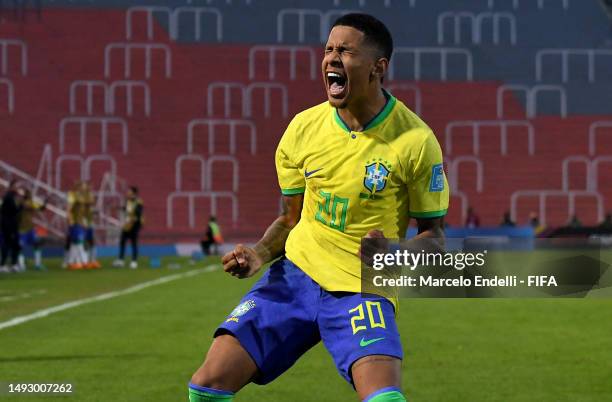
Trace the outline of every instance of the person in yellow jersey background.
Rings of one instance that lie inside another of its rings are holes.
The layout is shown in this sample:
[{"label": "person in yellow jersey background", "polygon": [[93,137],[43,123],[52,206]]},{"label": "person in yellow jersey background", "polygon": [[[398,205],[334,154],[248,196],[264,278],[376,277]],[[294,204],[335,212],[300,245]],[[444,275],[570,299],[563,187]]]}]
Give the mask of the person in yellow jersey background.
[{"label": "person in yellow jersey background", "polygon": [[360,239],[372,237],[404,238],[411,217],[417,220],[418,231],[417,240],[425,239],[441,249],[443,245],[443,218],[447,211],[449,196],[441,149],[432,130],[400,101],[382,87],[393,49],[392,35],[381,21],[367,14],[347,14],[336,20],[329,35],[322,61],[322,74],[328,100],[295,116],[282,136],[276,152],[277,175],[285,209],[254,247],[238,245],[222,258],[225,271],[238,278],[253,277],[266,263],[276,260],[213,334],[215,338],[204,362],[191,378],[189,393],[191,402],[232,401],[235,393],[249,383],[267,384],[282,374],[313,346],[322,341],[332,357],[340,375],[353,386],[360,400],[370,402],[405,402],[401,387],[401,364],[403,350],[395,319],[395,305],[383,295],[361,295]]},{"label": "person in yellow jersey background", "polygon": [[68,242],[69,244],[66,261],[68,269],[73,270],[78,270],[86,268],[87,256],[84,245],[85,241],[85,231],[87,219],[85,215],[86,211],[85,202],[82,190],[84,184],[80,180],[75,182],[73,188],[67,192],[67,208],[68,230]]},{"label": "person in yellow jersey background", "polygon": [[101,264],[97,260],[96,254],[95,239],[94,217],[95,211],[94,204],[95,206],[95,198],[88,181],[81,181],[80,191],[83,205],[84,223],[84,244],[86,255],[85,267],[89,269],[96,269],[101,268]]},{"label": "person in yellow jersey background", "polygon": [[33,248],[34,258],[34,266],[37,271],[46,269],[42,263],[42,252],[41,250],[42,240],[37,233],[34,222],[35,215],[46,208],[47,201],[40,203],[35,201],[31,191],[27,188],[22,188],[23,193],[22,208],[19,214],[19,225],[20,247],[19,265],[22,270],[26,270],[26,264],[24,252],[24,248],[29,246]]}]

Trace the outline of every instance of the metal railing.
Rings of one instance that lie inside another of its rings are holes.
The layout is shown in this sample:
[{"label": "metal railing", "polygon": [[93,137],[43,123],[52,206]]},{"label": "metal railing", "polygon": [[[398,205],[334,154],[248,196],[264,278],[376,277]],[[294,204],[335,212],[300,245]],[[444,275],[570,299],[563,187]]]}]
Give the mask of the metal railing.
[{"label": "metal railing", "polygon": [[232,170],[232,190],[234,193],[238,192],[239,184],[239,164],[235,157],[229,156],[214,155],[208,158],[206,162],[206,190],[210,191],[214,191],[213,186],[213,167],[215,163],[230,163]]},{"label": "metal railing", "polygon": [[389,80],[396,79],[396,65],[400,55],[405,54],[413,56],[413,79],[419,81],[422,77],[422,56],[427,54],[440,56],[440,78],[443,82],[448,80],[448,57],[453,55],[462,56],[465,60],[465,80],[469,81],[473,81],[473,60],[471,52],[467,49],[457,48],[433,47],[396,47],[394,51],[394,56],[389,64]]},{"label": "metal railing", "polygon": [[222,42],[223,38],[223,20],[222,15],[217,8],[184,6],[182,7],[177,7],[172,14],[172,20],[170,32],[170,35],[173,40],[177,40],[179,36],[180,26],[179,21],[181,14],[189,13],[194,15],[195,21],[195,40],[201,40],[201,21],[203,15],[210,14],[215,17],[216,25],[216,38],[218,42]]},{"label": "metal railing", "polygon": [[6,88],[7,96],[7,100],[8,110],[9,114],[13,114],[15,106],[14,107],[15,99],[14,101],[15,96],[14,93],[14,86],[11,80],[7,78],[0,78],[0,85],[5,86]]},{"label": "metal railing", "polygon": [[598,130],[603,128],[607,128],[611,129],[609,135],[612,134],[612,121],[597,121],[592,123],[589,127],[588,139],[589,145],[589,154],[592,156],[596,155],[597,151],[597,140]]},{"label": "metal railing", "polygon": [[567,95],[565,90],[562,86],[554,85],[536,85],[531,88],[525,85],[519,85],[509,84],[498,87],[496,95],[497,103],[497,118],[504,118],[504,96],[506,92],[520,92],[525,94],[526,106],[526,114],[527,118],[533,118],[537,116],[538,95],[542,92],[554,92],[559,94],[559,105],[560,115],[563,119],[567,117]]},{"label": "metal railing", "polygon": [[598,192],[575,190],[568,191],[562,190],[519,190],[511,194],[511,216],[513,220],[517,220],[517,211],[519,199],[527,197],[535,197],[538,199],[539,209],[538,216],[542,225],[547,225],[547,213],[546,202],[549,197],[565,198],[568,202],[567,219],[576,214],[576,198],[583,197],[594,198],[597,204],[597,220],[602,222],[604,214],[604,205],[602,196]]},{"label": "metal railing", "polygon": [[195,129],[200,126],[206,126],[208,138],[208,154],[215,154],[216,127],[225,126],[229,127],[229,151],[232,155],[236,153],[237,143],[238,128],[243,127],[249,129],[250,145],[250,151],[252,155],[256,155],[257,143],[257,130],[255,125],[251,120],[235,119],[194,119],[189,122],[187,132],[187,152],[191,154],[194,150]]},{"label": "metal railing", "polygon": [[483,44],[483,30],[486,22],[491,20],[492,38],[492,42],[496,45],[500,44],[502,22],[507,22],[509,33],[509,43],[516,46],[517,38],[517,27],[516,18],[513,14],[506,12],[484,12],[476,14],[471,12],[463,11],[456,12],[452,11],[448,11],[440,14],[437,21],[437,30],[438,44],[445,44],[445,29],[448,19],[453,23],[453,30],[454,44],[459,45],[462,37],[461,22],[465,20],[469,21],[470,25],[470,36],[472,44]]},{"label": "metal railing", "polygon": [[483,173],[484,170],[482,161],[478,158],[474,156],[460,156],[453,158],[449,165],[449,184],[454,191],[459,190],[459,169],[460,165],[468,163],[473,164],[476,168],[476,191],[480,193],[483,191],[484,174]]},{"label": "metal railing", "polygon": [[[557,2],[562,2],[562,6],[566,11],[569,7],[569,0],[554,0]],[[520,5],[519,0],[512,0],[512,5],[514,9],[519,9]],[[537,4],[539,9],[543,9],[544,7],[545,1],[543,0],[537,0]],[[488,6],[490,9],[495,7],[495,0],[488,0]],[[508,0],[502,0],[507,4]]]},{"label": "metal railing", "polygon": [[507,155],[507,145],[508,129],[512,127],[521,127],[527,129],[528,141],[528,149],[529,155],[533,155],[535,151],[535,130],[532,124],[528,121],[512,120],[485,120],[481,121],[454,121],[447,124],[445,132],[445,150],[448,155],[452,155],[452,136],[455,129],[461,127],[466,127],[471,128],[473,155],[479,155],[480,147],[480,129],[483,127],[500,127],[500,151],[502,155]]},{"label": "metal railing", "polygon": [[129,135],[128,130],[127,123],[124,119],[117,117],[80,117],[75,116],[63,118],[60,122],[59,143],[60,153],[64,153],[66,140],[66,130],[68,125],[75,124],[79,124],[79,149],[81,153],[87,152],[87,138],[88,134],[87,125],[98,124],[101,126],[100,136],[101,148],[101,153],[107,153],[108,145],[109,126],[114,125],[119,125],[121,132],[122,148],[123,154],[127,154],[128,150],[128,139]]},{"label": "metal railing", "polygon": [[593,186],[592,177],[592,166],[591,161],[588,157],[580,155],[573,155],[565,158],[562,162],[562,191],[570,191],[570,168],[571,164],[579,163],[583,165],[586,173],[585,178],[585,191],[594,191],[597,189]]},{"label": "metal railing", "polygon": [[205,158],[199,155],[195,154],[185,154],[178,156],[175,162],[175,190],[179,192],[183,192],[183,173],[182,175],[183,163],[186,161],[190,161],[199,163],[200,179],[200,186],[199,191],[207,191],[207,184],[205,172],[206,166],[206,162]]},{"label": "metal railing", "polygon": [[311,80],[316,79],[316,68],[317,62],[314,50],[310,47],[302,46],[265,45],[264,45],[257,45],[249,48],[249,80],[255,79],[256,73],[256,57],[258,53],[267,53],[268,57],[268,79],[273,80],[277,79],[276,68],[276,55],[279,53],[288,53],[289,57],[289,77],[292,81],[296,79],[297,67],[297,58],[298,54],[304,54],[308,56],[308,64],[309,76]]},{"label": "metal railing", "polygon": [[126,112],[128,116],[132,116],[134,107],[133,94],[135,88],[140,88],[142,89],[144,104],[144,112],[145,116],[150,117],[151,113],[151,95],[149,86],[145,81],[122,80],[120,81],[116,81],[111,83],[109,88],[107,100],[108,103],[107,108],[110,114],[115,114],[116,110],[116,93],[119,88],[125,88],[126,94]]},{"label": "metal railing", "polygon": [[272,116],[271,112],[272,92],[279,92],[280,94],[282,117],[288,117],[288,92],[285,84],[273,82],[253,82],[248,85],[236,82],[226,82],[216,81],[209,84],[206,95],[207,109],[208,116],[214,116],[215,93],[222,89],[223,99],[223,117],[230,117],[232,111],[236,109],[232,107],[232,92],[239,92],[241,105],[240,109],[241,117],[252,117],[253,113],[253,92],[257,90],[263,90],[263,95],[264,117],[268,118]]},{"label": "metal railing", "polygon": [[167,16],[168,27],[172,26],[172,11],[169,7],[161,6],[134,6],[127,9],[125,21],[126,37],[127,40],[131,40],[133,31],[132,27],[134,14],[139,13],[144,13],[147,19],[146,23],[147,35],[147,40],[152,40],[154,37],[154,14],[162,14]]},{"label": "metal railing", "polygon": [[588,82],[594,83],[597,81],[595,72],[596,56],[612,56],[612,50],[608,49],[542,49],[537,51],[535,60],[536,78],[537,81],[542,81],[544,69],[543,68],[544,59],[546,56],[551,57],[560,57],[562,82],[567,83],[569,79],[570,72],[569,67],[569,60],[570,56],[581,56],[586,57],[587,63]]},{"label": "metal railing", "polygon": [[8,71],[9,54],[8,51],[9,47],[15,46],[20,49],[21,63],[21,75],[26,77],[28,70],[28,49],[27,45],[23,40],[13,39],[0,39],[0,56],[1,60],[0,69],[0,73],[3,75],[7,75]]},{"label": "metal railing", "polygon": [[109,113],[108,106],[108,86],[105,81],[97,80],[75,80],[70,84],[69,99],[69,106],[70,114],[76,114],[77,112],[78,89],[84,86],[86,97],[86,109],[88,115],[94,115],[94,88],[101,88],[103,92],[103,100],[102,104],[104,109],[103,111],[104,115]]},{"label": "metal railing", "polygon": [[145,78],[151,78],[152,62],[152,57],[153,51],[161,51],[164,57],[165,77],[169,79],[172,75],[172,55],[170,47],[168,45],[159,43],[136,43],[126,42],[124,43],[110,43],[105,46],[104,57],[104,76],[108,78],[111,74],[111,65],[113,50],[123,50],[124,62],[124,78],[130,78],[132,73],[131,60],[133,51],[138,50],[144,50],[145,58]]},{"label": "metal railing", "polygon": [[209,215],[218,215],[218,202],[224,199],[231,203],[232,222],[237,224],[238,218],[238,200],[236,194],[229,192],[221,191],[219,192],[174,192],[168,195],[166,204],[167,210],[167,227],[170,228],[174,227],[174,204],[177,199],[186,199],[188,203],[187,209],[188,213],[188,224],[190,228],[195,228],[195,207],[196,209],[195,203],[197,199],[210,199],[210,204]]}]

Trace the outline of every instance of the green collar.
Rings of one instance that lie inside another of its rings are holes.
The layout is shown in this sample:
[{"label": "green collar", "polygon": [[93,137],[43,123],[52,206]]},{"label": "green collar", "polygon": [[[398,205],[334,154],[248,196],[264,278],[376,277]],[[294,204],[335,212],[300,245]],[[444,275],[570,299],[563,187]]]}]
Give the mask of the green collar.
[{"label": "green collar", "polygon": [[[389,93],[383,89],[383,92],[387,100],[385,105],[378,114],[373,117],[368,123],[364,125],[363,131],[370,129],[378,125],[382,122],[388,117],[396,103],[396,98]],[[352,131],[348,126],[342,119],[339,114],[337,109],[335,108],[333,113],[335,121],[344,131],[348,132]]]}]

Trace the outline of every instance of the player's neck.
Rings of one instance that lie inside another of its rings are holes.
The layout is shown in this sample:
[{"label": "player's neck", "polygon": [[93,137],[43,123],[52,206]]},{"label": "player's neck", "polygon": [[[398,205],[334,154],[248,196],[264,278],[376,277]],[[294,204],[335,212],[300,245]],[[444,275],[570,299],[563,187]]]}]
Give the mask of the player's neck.
[{"label": "player's neck", "polygon": [[381,88],[379,86],[374,92],[376,95],[366,97],[360,102],[355,102],[354,104],[338,110],[339,115],[348,127],[353,131],[363,131],[365,127],[386,105],[387,99]]}]

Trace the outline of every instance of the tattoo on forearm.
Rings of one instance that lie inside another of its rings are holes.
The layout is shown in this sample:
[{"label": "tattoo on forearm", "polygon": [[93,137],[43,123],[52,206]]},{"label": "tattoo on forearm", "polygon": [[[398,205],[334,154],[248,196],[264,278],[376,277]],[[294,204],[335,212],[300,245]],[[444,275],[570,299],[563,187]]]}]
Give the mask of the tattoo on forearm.
[{"label": "tattoo on forearm", "polygon": [[263,260],[265,263],[270,261],[281,255],[284,251],[286,241],[291,230],[285,223],[283,217],[279,217],[269,227],[260,241],[255,245],[255,250]]}]

